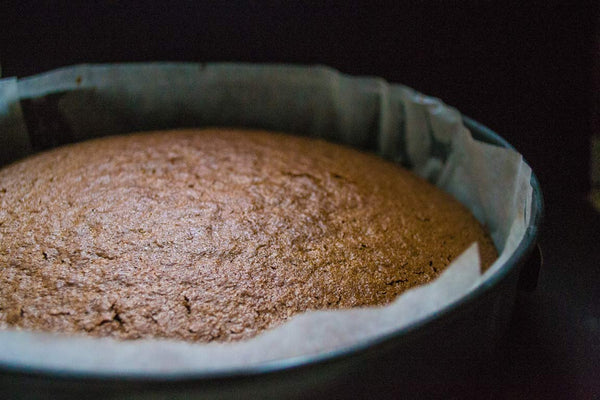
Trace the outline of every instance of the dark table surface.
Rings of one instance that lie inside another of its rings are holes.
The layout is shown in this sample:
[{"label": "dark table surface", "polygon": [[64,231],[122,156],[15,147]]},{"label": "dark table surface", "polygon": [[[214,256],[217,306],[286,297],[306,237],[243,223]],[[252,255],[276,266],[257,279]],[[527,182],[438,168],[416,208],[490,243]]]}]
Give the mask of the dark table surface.
[{"label": "dark table surface", "polygon": [[562,197],[548,199],[546,216],[540,242],[543,253],[543,266],[540,272],[537,289],[531,293],[521,293],[518,299],[512,323],[498,354],[498,363],[504,378],[503,392],[499,397],[513,398],[527,396],[551,398],[600,398],[600,214],[581,196],[570,194],[567,189]]}]

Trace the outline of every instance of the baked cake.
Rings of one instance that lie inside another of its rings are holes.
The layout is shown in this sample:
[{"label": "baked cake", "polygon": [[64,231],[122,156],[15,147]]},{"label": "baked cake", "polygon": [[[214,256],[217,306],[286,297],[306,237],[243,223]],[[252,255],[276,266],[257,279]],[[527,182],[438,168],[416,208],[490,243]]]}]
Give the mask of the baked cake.
[{"label": "baked cake", "polygon": [[498,256],[491,240],[468,210],[447,194],[404,169],[377,156],[321,140],[269,132],[228,129],[193,129],[142,133],[96,139],[43,152],[0,169],[0,327],[108,336],[125,339],[157,337],[207,342],[247,339],[305,310],[384,305],[409,288],[429,282],[473,242],[478,242],[484,268]]}]

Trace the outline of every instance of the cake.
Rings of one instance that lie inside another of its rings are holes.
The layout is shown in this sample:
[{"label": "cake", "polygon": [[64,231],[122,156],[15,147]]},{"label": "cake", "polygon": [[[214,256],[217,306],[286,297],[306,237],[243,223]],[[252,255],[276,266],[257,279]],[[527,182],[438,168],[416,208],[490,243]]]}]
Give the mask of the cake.
[{"label": "cake", "polygon": [[372,154],[321,140],[263,131],[214,128],[147,132],[101,138],[56,148],[26,158],[0,170],[0,327],[113,337],[118,339],[163,338],[203,342],[247,339],[306,310],[385,305],[407,289],[432,281],[471,244],[477,241],[484,269],[498,256],[489,236],[467,209],[449,195],[401,167]]}]

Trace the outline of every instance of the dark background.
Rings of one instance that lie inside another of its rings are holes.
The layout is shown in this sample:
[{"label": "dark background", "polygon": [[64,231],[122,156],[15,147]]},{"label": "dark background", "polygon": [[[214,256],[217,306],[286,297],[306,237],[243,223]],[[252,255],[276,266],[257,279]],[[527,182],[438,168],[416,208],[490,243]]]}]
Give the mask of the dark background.
[{"label": "dark background", "polygon": [[230,2],[131,2],[103,1],[46,5],[22,2],[0,5],[0,60],[3,76],[24,76],[75,63],[149,61],[220,61],[275,62],[328,65],[350,74],[373,75],[404,84],[441,99],[501,134],[523,154],[540,180],[546,201],[546,216],[540,242],[545,257],[536,292],[519,296],[512,325],[498,352],[497,373],[506,386],[493,392],[500,397],[600,398],[600,219],[584,199],[589,189],[590,138],[594,130],[599,134],[600,56],[598,1],[418,1],[385,4],[366,2],[356,5],[326,3],[314,6],[291,2],[242,1]]}]

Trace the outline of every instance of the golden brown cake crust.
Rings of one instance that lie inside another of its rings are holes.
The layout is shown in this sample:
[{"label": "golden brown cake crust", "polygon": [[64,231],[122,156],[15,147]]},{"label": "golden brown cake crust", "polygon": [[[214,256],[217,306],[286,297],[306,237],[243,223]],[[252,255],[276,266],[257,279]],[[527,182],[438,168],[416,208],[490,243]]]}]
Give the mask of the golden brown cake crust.
[{"label": "golden brown cake crust", "polygon": [[205,341],[246,339],[305,310],[385,304],[409,287],[431,281],[472,242],[478,241],[485,266],[491,264],[497,253],[483,229],[464,207],[450,196],[403,169],[372,155],[322,141],[265,132],[228,129],[208,129],[155,132],[98,139],[48,151],[28,158],[0,170],[0,327],[14,326],[30,329],[89,334],[122,338],[163,337]]}]

